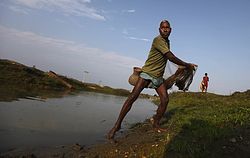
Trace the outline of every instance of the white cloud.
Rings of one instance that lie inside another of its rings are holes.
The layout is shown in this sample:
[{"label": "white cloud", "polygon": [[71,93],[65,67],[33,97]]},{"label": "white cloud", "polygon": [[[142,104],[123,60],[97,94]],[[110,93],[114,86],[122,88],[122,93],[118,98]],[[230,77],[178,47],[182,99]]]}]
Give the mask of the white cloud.
[{"label": "white cloud", "polygon": [[28,14],[28,10],[21,8],[18,6],[9,6],[9,9],[13,11],[19,13],[28,15],[26,14]]},{"label": "white cloud", "polygon": [[0,40],[4,40],[8,38],[19,39],[21,43],[25,44],[29,44],[32,43],[33,45],[37,44],[41,45],[45,45],[48,47],[57,47],[66,50],[68,50],[68,53],[78,54],[91,56],[90,60],[94,60],[107,61],[108,63],[112,62],[115,65],[119,65],[125,67],[129,67],[134,63],[142,63],[142,62],[138,60],[133,58],[120,55],[114,52],[110,52],[104,51],[98,48],[93,48],[85,46],[87,45],[76,43],[73,41],[58,39],[50,37],[43,36],[32,32],[19,31],[15,29],[7,28],[3,26],[0,25],[0,33],[1,35]]},{"label": "white cloud", "polygon": [[[26,44],[30,43],[35,44],[35,43],[52,45],[58,47],[64,46],[67,45],[71,45],[75,43],[71,41],[57,39],[48,37],[45,37],[31,32],[19,31],[14,29],[3,27],[5,26],[0,26],[0,32],[2,36],[0,39],[5,40],[3,39],[4,37],[9,38],[13,38],[20,39],[21,44],[22,43],[26,43]],[[21,40],[22,39],[24,40]]]},{"label": "white cloud", "polygon": [[53,12],[61,12],[66,15],[79,16],[83,16],[97,20],[106,20],[104,16],[100,14],[98,10],[95,9],[88,6],[91,2],[91,0],[13,0],[14,3],[19,6],[22,6],[34,9],[40,9]]},{"label": "white cloud", "polygon": [[127,37],[126,38],[134,40],[137,40],[149,42],[150,40],[145,38],[141,38],[129,36]]},{"label": "white cloud", "polygon": [[134,13],[136,11],[132,9],[131,10],[127,10],[128,13]]},{"label": "white cloud", "polygon": [[134,40],[143,41],[149,42],[151,40],[144,38],[140,38],[132,36],[130,36],[131,34],[130,35],[129,31],[134,30],[136,29],[134,28],[130,28],[126,29],[126,28],[122,30],[122,34],[124,34],[124,37],[128,39]]},{"label": "white cloud", "polygon": [[77,79],[81,79],[83,70],[90,71],[92,76],[94,76],[91,81],[96,83],[100,80],[102,80],[104,84],[110,85],[116,87],[125,87],[129,85],[126,81],[129,75],[132,71],[132,66],[142,66],[144,62],[140,60],[130,57],[121,55],[115,52],[105,51],[101,49],[89,47],[84,44],[77,43],[73,41],[60,39],[51,37],[48,37],[31,32],[25,31],[21,31],[14,29],[8,28],[0,25],[0,49],[1,57],[4,58],[10,59],[14,57],[14,59],[20,59],[24,61],[16,60],[19,62],[27,62],[31,65],[36,65],[39,69],[39,65],[43,67],[43,70],[54,70],[59,73],[71,76]]},{"label": "white cloud", "polygon": [[128,35],[128,33],[127,29],[123,29],[122,33],[126,35]]},{"label": "white cloud", "polygon": [[122,10],[123,13],[134,13],[136,11],[133,9],[130,9],[126,10]]}]

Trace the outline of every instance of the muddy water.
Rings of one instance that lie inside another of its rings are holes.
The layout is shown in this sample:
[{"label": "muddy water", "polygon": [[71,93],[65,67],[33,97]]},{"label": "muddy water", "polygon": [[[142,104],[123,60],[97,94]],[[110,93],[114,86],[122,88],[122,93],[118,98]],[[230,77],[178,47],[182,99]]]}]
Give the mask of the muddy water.
[{"label": "muddy water", "polygon": [[[25,99],[19,99],[18,101],[8,102],[0,102],[0,152],[6,151],[11,149],[23,147],[41,147],[72,144],[76,143],[88,145],[105,141],[105,135],[115,122],[122,105],[126,98],[124,97],[101,94],[97,93],[83,92],[73,96],[68,96],[61,98],[56,98],[43,100]],[[137,122],[141,122],[152,116],[156,108],[149,100],[142,99],[138,99],[125,119],[123,123],[122,130],[126,130],[130,125]]]}]

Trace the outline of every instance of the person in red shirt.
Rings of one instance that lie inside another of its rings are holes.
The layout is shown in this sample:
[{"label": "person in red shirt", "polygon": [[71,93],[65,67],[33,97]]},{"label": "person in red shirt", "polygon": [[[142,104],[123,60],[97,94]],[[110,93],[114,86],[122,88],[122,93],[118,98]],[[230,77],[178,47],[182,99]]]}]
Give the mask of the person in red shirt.
[{"label": "person in red shirt", "polygon": [[205,76],[204,76],[201,84],[201,88],[202,92],[207,92],[208,85],[209,77],[208,78],[207,73],[205,73]]}]

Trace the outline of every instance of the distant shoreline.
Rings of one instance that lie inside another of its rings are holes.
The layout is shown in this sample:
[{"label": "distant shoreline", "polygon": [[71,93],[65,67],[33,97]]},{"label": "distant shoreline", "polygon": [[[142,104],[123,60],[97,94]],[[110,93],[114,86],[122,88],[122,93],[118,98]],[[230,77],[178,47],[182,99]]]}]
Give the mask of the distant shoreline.
[{"label": "distant shoreline", "polygon": [[[75,79],[60,75],[52,71],[44,72],[34,67],[29,67],[14,61],[4,59],[0,59],[0,74],[2,74],[0,77],[0,101],[8,101],[15,100],[19,98],[32,97],[39,97],[44,98],[57,97],[61,97],[68,94],[73,93],[77,93],[81,91],[88,91],[121,96],[128,96],[131,92],[125,89],[113,88],[108,86],[104,86],[92,83],[84,83]],[[141,94],[140,97],[147,98],[152,97],[147,94]]]}]

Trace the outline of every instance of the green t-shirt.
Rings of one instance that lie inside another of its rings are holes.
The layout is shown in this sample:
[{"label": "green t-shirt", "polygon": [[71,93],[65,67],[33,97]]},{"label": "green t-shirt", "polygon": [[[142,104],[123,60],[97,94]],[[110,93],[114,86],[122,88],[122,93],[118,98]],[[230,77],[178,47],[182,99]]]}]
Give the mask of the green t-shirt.
[{"label": "green t-shirt", "polygon": [[155,78],[163,77],[163,76],[167,61],[167,58],[163,55],[166,53],[170,51],[169,40],[164,39],[160,34],[159,36],[155,37],[152,44],[151,49],[149,53],[148,57],[143,67],[142,66],[142,71],[146,73]]}]

